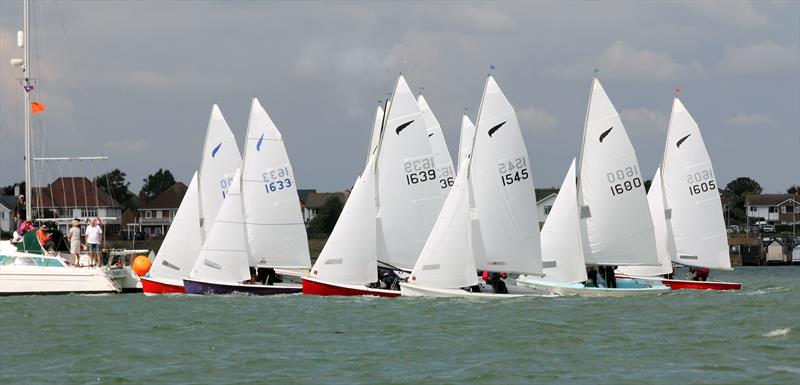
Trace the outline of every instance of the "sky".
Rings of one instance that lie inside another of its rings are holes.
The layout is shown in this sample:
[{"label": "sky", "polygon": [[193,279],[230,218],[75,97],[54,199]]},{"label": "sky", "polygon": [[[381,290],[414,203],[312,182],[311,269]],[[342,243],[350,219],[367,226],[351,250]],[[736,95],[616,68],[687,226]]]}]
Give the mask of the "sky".
[{"label": "sky", "polygon": [[[204,135],[212,104],[218,102],[241,147],[251,98],[257,96],[282,132],[299,187],[336,192],[350,187],[364,164],[376,104],[391,91],[401,71],[413,89],[422,90],[442,126],[451,154],[456,154],[461,116],[465,110],[474,119],[490,65],[497,82],[516,109],[529,151],[536,187],[559,186],[572,159],[578,154],[593,68],[623,119],[645,175],[652,175],[661,159],[674,89],[681,87],[681,99],[699,124],[721,185],[739,176],[752,176],[769,192],[782,192],[800,180],[800,1],[585,2],[352,2],[120,1],[32,0],[32,70],[37,86],[34,97],[48,109],[34,118],[35,156],[111,156],[103,162],[52,163],[38,172],[43,181],[76,174],[91,176],[116,167],[127,173],[133,191],[138,193],[143,178],[160,168],[170,169],[178,180],[187,182],[199,165]],[[19,70],[10,66],[9,59],[23,56],[16,44],[16,32],[22,25],[22,1],[0,0],[0,186],[23,179],[22,91]]]}]

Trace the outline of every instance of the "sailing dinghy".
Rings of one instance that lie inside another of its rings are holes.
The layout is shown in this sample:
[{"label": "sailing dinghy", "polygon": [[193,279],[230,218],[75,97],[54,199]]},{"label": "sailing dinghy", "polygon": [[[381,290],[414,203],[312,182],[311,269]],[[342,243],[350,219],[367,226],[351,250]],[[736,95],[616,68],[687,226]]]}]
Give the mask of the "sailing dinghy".
[{"label": "sailing dinghy", "polygon": [[[565,226],[563,230],[548,231],[546,236],[556,239],[548,239],[548,258],[555,258],[556,264],[560,263],[559,256],[576,253],[563,251],[549,242],[573,242],[581,245],[581,253],[585,263],[604,266],[627,266],[658,265],[653,224],[636,154],[619,115],[604,90],[598,79],[594,76],[592,84],[583,136],[578,175],[575,207],[578,215],[578,232]],[[651,281],[632,280],[628,281],[619,280],[617,287],[606,282],[601,291],[600,286],[571,283],[567,280],[556,282],[529,277],[519,277],[517,284],[562,294],[594,296],[620,296],[658,294],[668,292],[670,288]],[[559,192],[558,197],[567,194],[566,199],[572,200],[570,183],[564,192]],[[556,218],[563,214],[574,222],[569,210],[556,211]]]},{"label": "sailing dinghy", "polygon": [[573,160],[541,232],[544,277],[520,276],[517,280],[517,285],[563,296],[588,296],[617,297],[658,294],[669,291],[667,287],[654,284],[647,280],[617,280],[618,288],[588,286],[584,283],[588,280],[580,238],[580,229],[577,199],[575,161]]},{"label": "sailing dinghy", "polygon": [[[672,108],[662,166],[653,181],[652,191],[662,194],[660,206],[650,206],[655,211],[662,210],[656,217],[656,227],[661,226],[665,229],[657,234],[663,244],[665,257],[679,265],[700,268],[731,270],[729,252],[719,193],[719,189],[711,162],[698,125],[679,98],[675,96]],[[646,277],[659,280],[673,289],[718,290],[734,290],[742,288],[740,283],[669,279],[658,276],[672,274],[671,263],[668,269],[658,270],[626,267],[618,269],[619,274],[632,277]]]},{"label": "sailing dinghy", "polygon": [[418,97],[418,104],[422,112],[426,128],[427,133],[434,156],[434,161],[436,168],[436,174],[439,185],[441,189],[443,200],[447,195],[454,182],[455,172],[452,159],[442,132],[441,126],[431,109],[423,95],[421,93]]},{"label": "sailing dinghy", "polygon": [[514,110],[492,76],[488,76],[483,94],[471,154],[459,161],[460,167],[453,186],[407,282],[401,282],[401,293],[405,296],[461,297],[480,298],[512,298],[523,294],[500,294],[474,291],[479,285],[477,271],[535,274],[541,274],[542,269],[538,222],[534,189],[527,151]]},{"label": "sailing dinghy", "polygon": [[[402,273],[411,269],[441,208],[442,196],[437,165],[422,112],[402,74],[398,79],[391,102],[387,103],[386,119],[376,120],[370,154],[364,170],[357,180],[332,233],[310,273],[302,278],[304,294],[355,296],[361,295],[395,297],[400,295],[397,284]],[[383,277],[378,276],[379,262],[382,266]],[[380,133],[375,144],[375,133]]]},{"label": "sailing dinghy", "polygon": [[248,124],[244,158],[241,171],[234,176],[231,186],[189,277],[184,279],[186,294],[241,294],[264,295],[297,293],[303,290],[299,284],[281,283],[275,269],[296,270],[308,269],[310,262],[305,226],[302,217],[295,179],[281,134],[257,99],[253,98]]},{"label": "sailing dinghy", "polygon": [[200,171],[195,173],[149,272],[141,278],[144,295],[152,295],[184,292],[183,281],[189,274],[196,260],[204,240],[208,234],[224,198],[233,180],[233,174],[240,165],[242,160],[236,140],[218,106],[213,104],[204,142]]}]

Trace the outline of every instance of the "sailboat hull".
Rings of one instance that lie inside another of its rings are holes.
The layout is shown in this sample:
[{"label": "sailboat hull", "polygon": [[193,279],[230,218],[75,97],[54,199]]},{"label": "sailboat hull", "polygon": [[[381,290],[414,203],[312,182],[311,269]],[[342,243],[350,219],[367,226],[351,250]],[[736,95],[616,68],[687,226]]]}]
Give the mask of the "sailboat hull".
[{"label": "sailboat hull", "polygon": [[469,292],[459,289],[450,289],[427,287],[414,284],[405,283],[401,283],[401,296],[418,297],[439,297],[462,298],[498,299],[504,299],[517,298],[527,296],[524,294],[505,294],[483,293]]},{"label": "sailboat hull", "polygon": [[638,280],[625,280],[621,279],[617,281],[619,287],[615,288],[595,287],[585,287],[582,283],[564,284],[545,281],[528,277],[521,277],[517,279],[517,285],[521,286],[550,292],[557,295],[564,296],[599,297],[625,297],[659,295],[667,293],[671,291],[670,287],[658,283],[654,281]]},{"label": "sailboat hull", "polygon": [[741,283],[729,282],[701,281],[685,280],[663,279],[662,281],[665,285],[669,286],[674,290],[740,290],[742,286]]},{"label": "sailboat hull", "polygon": [[667,279],[659,277],[644,277],[623,275],[617,274],[618,279],[621,278],[658,281],[674,290],[740,290],[742,286],[741,283],[730,282],[708,281],[681,280],[671,279]]},{"label": "sailboat hull", "polygon": [[271,285],[251,284],[227,283],[197,280],[193,279],[183,279],[185,294],[193,294],[198,295],[213,294],[218,295],[233,294],[256,295],[262,296],[286,294],[294,294],[302,292],[302,286],[298,284],[275,284]]},{"label": "sailboat hull", "polygon": [[165,280],[152,277],[141,277],[142,289],[143,293],[148,296],[154,295],[173,294],[183,294],[184,292],[183,282],[179,281]]},{"label": "sailboat hull", "polygon": [[361,285],[346,284],[324,281],[308,277],[303,277],[302,282],[303,294],[309,295],[332,296],[368,296],[391,297],[398,297],[402,294],[399,291],[371,288]]}]

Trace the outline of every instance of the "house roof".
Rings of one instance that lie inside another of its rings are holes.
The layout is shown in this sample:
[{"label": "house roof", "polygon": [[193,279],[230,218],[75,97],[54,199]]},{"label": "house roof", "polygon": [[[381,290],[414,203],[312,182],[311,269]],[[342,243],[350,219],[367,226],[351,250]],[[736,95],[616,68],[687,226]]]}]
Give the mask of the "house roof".
[{"label": "house roof", "polygon": [[753,206],[777,206],[782,204],[790,200],[794,200],[795,204],[800,204],[800,195],[794,194],[760,194],[756,195],[751,195],[747,197],[746,201],[746,205]]},{"label": "house roof", "polygon": [[316,193],[316,189],[299,189],[297,190],[300,202],[306,202],[310,193]]},{"label": "house roof", "polygon": [[551,188],[547,188],[535,189],[535,195],[537,199],[537,203],[539,203],[547,199],[551,196],[553,195],[557,195],[559,189],[554,187],[549,187]]},{"label": "house roof", "polygon": [[349,195],[348,193],[344,192],[325,192],[321,193],[313,192],[308,194],[307,198],[304,202],[305,208],[320,208],[331,198],[338,197],[344,205]]},{"label": "house roof", "polygon": [[188,188],[183,182],[177,182],[157,196],[141,205],[140,209],[167,209],[178,208]]},{"label": "house roof", "polygon": [[15,196],[11,195],[0,195],[0,206],[2,206],[6,208],[11,211],[14,211],[16,207],[16,202],[17,198]]},{"label": "house roof", "polygon": [[118,207],[122,206],[110,196],[99,188],[86,177],[59,177],[47,186],[43,187],[34,187],[32,193],[32,203],[34,207],[55,208],[78,207]]}]

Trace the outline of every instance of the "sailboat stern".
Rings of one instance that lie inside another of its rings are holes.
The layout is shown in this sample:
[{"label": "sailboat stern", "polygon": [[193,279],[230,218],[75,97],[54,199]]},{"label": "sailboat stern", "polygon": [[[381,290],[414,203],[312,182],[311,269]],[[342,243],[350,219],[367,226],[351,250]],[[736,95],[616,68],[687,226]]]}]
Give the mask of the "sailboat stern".
[{"label": "sailboat stern", "polygon": [[322,280],[305,275],[302,279],[302,292],[306,295],[333,296],[367,296],[390,297],[398,297],[402,294],[400,291],[372,288],[362,285],[340,283]]}]

